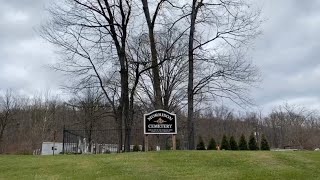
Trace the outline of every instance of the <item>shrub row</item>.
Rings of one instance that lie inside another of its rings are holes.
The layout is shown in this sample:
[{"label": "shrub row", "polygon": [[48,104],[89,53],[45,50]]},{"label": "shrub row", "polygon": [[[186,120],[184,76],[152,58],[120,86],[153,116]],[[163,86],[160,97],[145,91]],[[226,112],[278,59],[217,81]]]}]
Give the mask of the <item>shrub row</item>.
[{"label": "shrub row", "polygon": [[226,150],[270,150],[269,144],[264,134],[262,134],[260,143],[259,147],[258,144],[254,134],[252,132],[249,138],[249,142],[247,143],[246,137],[242,134],[238,142],[238,144],[233,135],[229,138],[225,135],[223,135],[221,142],[222,143],[217,145],[217,144],[214,138],[211,138],[208,144],[207,149],[204,142],[201,136],[199,137],[199,141],[196,147],[197,150],[218,150],[216,149]]}]

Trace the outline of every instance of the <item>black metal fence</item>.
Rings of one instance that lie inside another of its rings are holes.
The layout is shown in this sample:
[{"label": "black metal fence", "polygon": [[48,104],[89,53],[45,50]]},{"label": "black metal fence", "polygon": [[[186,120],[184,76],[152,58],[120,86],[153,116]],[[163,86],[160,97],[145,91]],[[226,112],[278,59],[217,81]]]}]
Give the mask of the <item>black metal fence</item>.
[{"label": "black metal fence", "polygon": [[[73,153],[77,154],[84,153],[92,153],[96,154],[107,153],[120,152],[124,150],[124,146],[119,145],[120,139],[124,137],[123,135],[121,136],[118,129],[96,130],[69,130],[65,129],[63,132],[63,153]],[[134,146],[139,147],[139,150],[142,150],[143,140],[143,132],[140,128],[131,130],[130,143],[130,150],[133,151]]]},{"label": "black metal fence", "polygon": [[[122,152],[124,149],[124,133],[120,134],[118,129],[94,130],[73,130],[63,129],[63,154],[73,154],[90,153],[94,154],[113,153]],[[148,135],[149,150],[167,150],[172,148],[172,142],[171,135]],[[130,151],[144,151],[144,136],[143,129],[131,129],[130,138],[129,137],[130,147]],[[177,145],[177,149],[183,149],[183,142],[178,140]],[[122,145],[120,145],[120,139],[122,139]]]}]

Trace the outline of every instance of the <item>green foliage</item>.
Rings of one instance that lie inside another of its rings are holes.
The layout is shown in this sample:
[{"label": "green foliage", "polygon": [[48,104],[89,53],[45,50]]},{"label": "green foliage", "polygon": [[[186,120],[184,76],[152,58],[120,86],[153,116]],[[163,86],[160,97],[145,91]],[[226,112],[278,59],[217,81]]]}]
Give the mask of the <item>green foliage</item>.
[{"label": "green foliage", "polygon": [[261,141],[260,149],[263,150],[270,150],[270,148],[267,140],[264,134],[262,134]]},{"label": "green foliage", "polygon": [[216,142],[214,138],[211,138],[209,142],[207,150],[217,150],[216,147]]},{"label": "green foliage", "polygon": [[230,150],[230,145],[228,140],[226,136],[227,135],[223,135],[223,137],[221,143],[221,150]]},{"label": "green foliage", "polygon": [[133,148],[133,152],[137,152],[141,150],[140,149],[138,145],[134,145]]},{"label": "green foliage", "polygon": [[196,148],[198,150],[206,150],[204,142],[201,136],[199,136],[199,140]]},{"label": "green foliage", "polygon": [[230,142],[230,149],[233,150],[238,150],[238,146],[236,141],[235,140],[233,136],[231,136],[230,139],[229,144]]},{"label": "green foliage", "polygon": [[254,134],[252,133],[251,132],[249,139],[249,144],[248,142],[249,150],[258,150],[259,148],[257,144],[257,142]]},{"label": "green foliage", "polygon": [[245,136],[242,134],[239,141],[239,150],[248,150],[248,146]]}]

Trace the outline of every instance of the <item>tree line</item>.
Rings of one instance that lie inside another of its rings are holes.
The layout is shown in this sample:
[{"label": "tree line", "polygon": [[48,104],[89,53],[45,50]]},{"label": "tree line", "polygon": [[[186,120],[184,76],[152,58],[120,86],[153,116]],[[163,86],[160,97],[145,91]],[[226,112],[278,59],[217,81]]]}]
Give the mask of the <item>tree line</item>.
[{"label": "tree line", "polygon": [[[63,129],[82,130],[100,130],[117,129],[118,124],[112,112],[112,106],[102,99],[103,95],[99,95],[93,90],[89,91],[85,91],[76,93],[67,101],[63,101],[58,97],[52,96],[48,93],[32,97],[28,97],[16,94],[12,91],[7,91],[4,95],[0,95],[0,151],[3,153],[22,153],[31,154],[33,150],[41,148],[41,142],[51,141],[62,142]],[[212,138],[216,140],[226,139],[229,145],[225,146],[232,149],[234,142],[238,142],[239,150],[243,147],[238,139],[240,137],[250,142],[250,136],[255,132],[254,140],[258,145],[262,144],[263,134],[271,148],[284,148],[307,149],[311,150],[319,147],[320,141],[320,117],[315,111],[311,111],[301,107],[286,104],[278,107],[275,107],[273,111],[266,115],[262,115],[258,112],[245,113],[236,115],[233,110],[223,106],[212,107],[197,113],[195,117],[197,123],[195,127],[197,137],[201,136],[204,142],[209,142]],[[188,149],[187,112],[182,110],[176,111],[178,120],[177,149]],[[142,108],[138,104],[134,107],[136,112],[133,121],[133,128],[142,130],[136,131],[130,136],[136,136],[143,139],[143,133],[142,124],[143,114],[150,110]],[[162,149],[170,149],[167,139],[160,138],[150,143],[154,150],[156,145],[160,145]],[[217,142],[221,149],[229,149],[222,146],[224,144]],[[141,141],[140,144],[129,144],[132,145],[143,145]],[[199,144],[199,140],[195,142]]]}]

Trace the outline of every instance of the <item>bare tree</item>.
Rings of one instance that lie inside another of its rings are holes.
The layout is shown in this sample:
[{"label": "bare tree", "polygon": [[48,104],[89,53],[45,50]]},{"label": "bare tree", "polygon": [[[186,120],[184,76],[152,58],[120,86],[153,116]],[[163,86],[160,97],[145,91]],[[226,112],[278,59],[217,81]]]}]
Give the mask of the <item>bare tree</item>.
[{"label": "bare tree", "polygon": [[266,133],[270,138],[272,147],[281,148],[289,147],[290,148],[309,149],[313,148],[317,141],[312,137],[318,132],[317,127],[317,123],[318,119],[314,111],[307,110],[306,108],[299,106],[285,104],[274,109],[266,119],[265,118],[264,125],[267,128]]},{"label": "bare tree", "polygon": [[[179,110],[181,103],[186,97],[185,89],[186,83],[187,71],[186,52],[187,48],[185,39],[181,38],[181,33],[177,31],[164,29],[163,31],[159,31],[155,34],[157,39],[157,59],[160,61],[157,65],[159,69],[160,77],[161,81],[160,82],[161,96],[163,104],[163,109],[170,111]],[[149,45],[149,41],[145,39],[145,35],[138,36],[130,47],[131,55],[136,63],[140,63],[144,70],[141,71],[141,75],[137,89],[137,96],[140,102],[144,105],[146,110],[151,110],[155,107],[151,104],[155,104],[155,97],[153,89],[153,85],[154,81],[153,74],[149,69],[153,67],[149,60],[151,54],[148,47]]]},{"label": "bare tree", "polygon": [[93,140],[94,142],[93,135],[93,131],[98,129],[99,126],[103,127],[103,124],[107,124],[105,123],[107,122],[101,123],[103,118],[106,118],[106,116],[114,113],[110,113],[110,109],[107,109],[107,105],[103,104],[103,98],[102,100],[103,94],[100,90],[99,88],[93,88],[95,87],[92,88],[84,89],[84,92],[81,92],[77,94],[75,94],[76,98],[72,103],[68,103],[69,106],[77,108],[81,117],[77,118],[81,121],[75,123],[79,124],[84,130],[85,131],[85,135],[88,140],[89,144],[89,148],[91,151],[91,147]]},{"label": "bare tree", "polygon": [[[229,98],[235,96],[242,100],[246,99],[241,96],[246,89],[242,88],[243,84],[249,84],[255,81],[255,69],[249,64],[242,60],[243,57],[233,52],[239,52],[241,45],[246,44],[259,33],[258,29],[260,24],[259,17],[259,11],[253,12],[250,7],[246,2],[234,0],[235,1],[217,1],[193,0],[190,9],[186,11],[190,13],[189,46],[189,50],[188,54],[189,60],[188,100],[188,129],[189,133],[188,137],[189,145],[189,149],[194,149],[194,120],[193,116],[194,110],[194,96],[203,90],[207,93],[217,96]],[[195,68],[196,61],[201,61],[202,65],[209,67],[207,72],[200,68],[203,73],[199,73],[199,77]]]},{"label": "bare tree", "polygon": [[[63,4],[58,4],[50,9],[52,18],[47,25],[43,26],[42,35],[50,42],[60,47],[64,53],[63,66],[57,67],[60,70],[80,77],[79,86],[86,87],[86,84],[94,82],[98,84],[107,99],[112,101],[105,87],[104,77],[106,74],[107,67],[113,66],[119,69],[120,75],[120,95],[119,104],[114,113],[115,113],[118,120],[120,130],[125,125],[129,117],[129,83],[128,64],[126,56],[126,43],[128,35],[128,26],[131,14],[131,0],[119,1],[97,0],[65,0]],[[119,150],[122,146],[122,133],[119,131]],[[128,151],[128,145],[126,145],[124,150]]]},{"label": "bare tree", "polygon": [[[4,96],[2,97],[0,97],[0,145],[1,145],[4,133],[4,132],[8,126],[8,125],[13,123],[14,111],[16,110],[17,106],[16,100],[14,98],[11,90],[7,90]],[[0,150],[1,152],[1,148]]]},{"label": "bare tree", "polygon": [[161,95],[160,78],[159,69],[157,65],[158,64],[157,51],[155,37],[154,30],[157,16],[158,16],[160,9],[162,5],[166,0],[161,0],[157,3],[155,12],[154,12],[152,16],[150,14],[149,5],[147,0],[141,0],[143,7],[143,12],[144,12],[148,28],[148,30],[150,45],[151,57],[152,63],[153,69],[152,67],[153,77],[153,84],[155,103],[155,108],[158,109],[162,109],[163,107],[162,97]]}]

